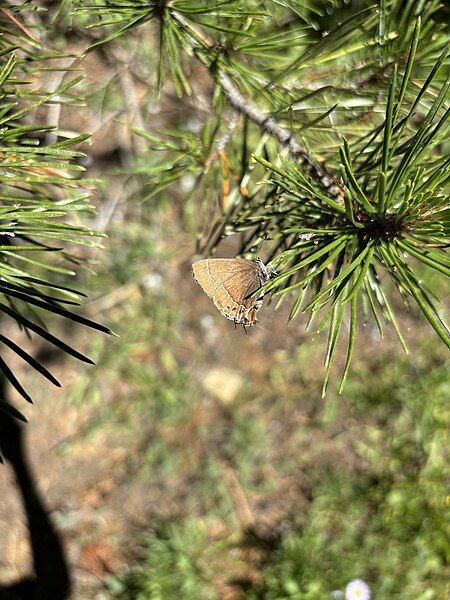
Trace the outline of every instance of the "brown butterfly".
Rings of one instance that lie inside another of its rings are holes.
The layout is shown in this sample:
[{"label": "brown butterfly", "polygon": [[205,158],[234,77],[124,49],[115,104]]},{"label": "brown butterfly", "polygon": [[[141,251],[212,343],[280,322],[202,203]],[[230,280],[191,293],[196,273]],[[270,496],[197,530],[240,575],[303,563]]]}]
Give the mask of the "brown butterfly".
[{"label": "brown butterfly", "polygon": [[275,275],[275,271],[270,267],[266,267],[261,259],[249,260],[238,258],[216,258],[200,260],[192,265],[193,275],[195,279],[212,300],[221,313],[227,318],[233,321],[236,325],[241,323],[244,327],[254,325],[257,321],[256,313],[262,307],[264,293],[255,298],[253,294]]}]

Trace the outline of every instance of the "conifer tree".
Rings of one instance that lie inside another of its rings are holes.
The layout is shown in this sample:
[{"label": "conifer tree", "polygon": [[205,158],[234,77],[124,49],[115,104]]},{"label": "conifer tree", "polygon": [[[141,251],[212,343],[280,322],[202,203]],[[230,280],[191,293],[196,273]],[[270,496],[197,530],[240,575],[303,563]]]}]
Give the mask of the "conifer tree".
[{"label": "conifer tree", "polygon": [[[48,53],[44,42],[27,25],[24,15],[30,15],[30,6],[19,5],[0,8],[0,90],[1,98],[0,121],[0,235],[0,308],[3,328],[12,320],[29,335],[45,340],[57,349],[85,362],[93,362],[69,344],[50,332],[44,318],[51,313],[104,332],[110,330],[84,317],[75,308],[84,294],[65,281],[76,274],[74,268],[82,264],[84,259],[75,255],[74,246],[99,247],[98,234],[85,225],[78,215],[94,211],[89,202],[93,182],[79,179],[85,169],[79,164],[80,152],[75,148],[89,136],[85,134],[70,138],[56,128],[39,122],[39,108],[74,101],[80,76],[65,77],[57,88],[46,94],[39,74],[56,68],[52,59],[58,58],[58,53]],[[0,341],[3,348],[8,348],[33,369],[56,386],[61,385],[44,365],[1,330]],[[27,401],[32,402],[30,392],[26,391],[1,354],[0,373]],[[23,414],[2,397],[0,401],[0,409],[25,421]]]},{"label": "conifer tree", "polygon": [[[190,75],[198,62],[213,85],[209,100],[210,117],[205,119],[199,134],[181,130],[160,133],[149,128],[133,130],[149,144],[135,171],[143,180],[145,200],[154,198],[190,173],[195,180],[186,201],[197,216],[197,251],[202,254],[214,253],[223,237],[243,232],[242,255],[251,256],[264,238],[270,239],[270,264],[279,274],[263,287],[272,298],[290,299],[290,320],[307,313],[310,326],[327,332],[325,391],[338,341],[345,336],[348,349],[340,389],[347,378],[360,321],[374,320],[382,337],[386,324],[394,328],[403,347],[408,350],[395,314],[399,296],[412,310],[419,309],[439,338],[449,347],[450,337],[439,300],[423,279],[424,268],[449,276],[449,160],[448,151],[449,83],[448,32],[445,28],[446,16],[438,1],[386,0],[373,4],[368,2],[283,0],[272,1],[99,0],[87,6],[80,1],[75,9],[99,28],[89,50],[112,43],[138,28],[158,40],[157,50],[148,60],[148,77],[155,70],[157,92],[172,84],[179,98],[197,96],[199,83]],[[93,10],[99,17],[98,24],[91,20]]]},{"label": "conifer tree", "polygon": [[[79,78],[67,75],[58,89],[45,94],[37,84],[40,71],[53,68],[52,54],[26,20],[31,10],[54,13],[43,25],[50,30],[58,19],[70,20],[73,28],[90,39],[85,52],[125,43],[138,35],[153,41],[139,59],[154,98],[173,88],[182,106],[200,95],[208,101],[200,133],[184,127],[162,132],[145,127],[128,124],[146,144],[145,152],[137,155],[131,176],[140,183],[140,197],[149,202],[190,175],[193,183],[185,199],[186,215],[196,221],[196,251],[204,255],[215,253],[223,237],[241,232],[243,241],[239,254],[252,257],[263,239],[268,238],[269,261],[279,274],[264,286],[265,293],[274,299],[289,299],[291,320],[305,313],[317,331],[327,329],[325,392],[337,344],[344,337],[348,352],[340,389],[348,374],[360,321],[374,320],[382,337],[385,325],[392,326],[407,350],[396,316],[397,298],[421,312],[439,338],[449,347],[450,336],[436,292],[423,278],[424,269],[449,276],[449,160],[448,153],[449,81],[448,32],[445,28],[446,14],[438,0],[382,0],[375,5],[366,1],[326,0],[141,0],[74,0],[51,4],[40,2],[7,5],[1,8],[0,84],[2,96],[0,137],[2,238],[0,266],[3,317],[81,360],[90,360],[48,331],[40,316],[50,312],[105,332],[109,331],[72,310],[81,293],[65,282],[78,260],[69,254],[73,245],[98,246],[96,235],[78,216],[93,209],[89,204],[89,181],[79,179],[83,172],[76,147],[87,135],[70,138],[40,123],[35,108],[57,102],[74,102]],[[46,368],[2,333],[0,341],[50,381],[58,384]],[[0,371],[25,398],[32,400],[2,357]],[[0,408],[21,416],[15,409],[1,401]]]}]

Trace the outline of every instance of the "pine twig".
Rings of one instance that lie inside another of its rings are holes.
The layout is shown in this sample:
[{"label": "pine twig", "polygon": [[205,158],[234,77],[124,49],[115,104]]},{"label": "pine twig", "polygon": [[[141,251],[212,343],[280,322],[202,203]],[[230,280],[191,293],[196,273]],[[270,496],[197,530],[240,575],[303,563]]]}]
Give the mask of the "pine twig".
[{"label": "pine twig", "polygon": [[[337,179],[311,155],[309,151],[297,141],[293,133],[285,128],[272,116],[260,110],[257,105],[243,95],[234,84],[228,74],[222,70],[216,71],[216,62],[208,63],[194,50],[194,54],[208,70],[212,76],[216,78],[229,102],[236,111],[247,116],[252,122],[258,125],[261,129],[277,139],[283,147],[287,149],[292,158],[307,168],[312,178],[319,184],[322,189],[338,202],[342,203],[343,185],[341,181]],[[189,30],[194,34],[193,43],[199,40],[211,49],[214,44],[204,33],[196,28],[178,12],[173,12],[172,17],[176,19],[181,26]]]},{"label": "pine twig", "polygon": [[40,44],[41,42],[22,22],[13,15],[10,11],[3,7],[1,7],[0,10],[5,16],[7,18],[11,21],[26,35],[36,43]]},{"label": "pine twig", "polygon": [[342,191],[342,184],[317,161],[296,139],[293,134],[285,128],[273,117],[260,110],[257,106],[248,99],[244,97],[234,84],[231,79],[223,70],[218,73],[218,80],[228,100],[235,110],[245,115],[253,122],[259,126],[266,132],[276,138],[284,148],[286,148],[291,156],[301,164],[307,167],[312,178],[329,194],[337,200],[341,201]]}]

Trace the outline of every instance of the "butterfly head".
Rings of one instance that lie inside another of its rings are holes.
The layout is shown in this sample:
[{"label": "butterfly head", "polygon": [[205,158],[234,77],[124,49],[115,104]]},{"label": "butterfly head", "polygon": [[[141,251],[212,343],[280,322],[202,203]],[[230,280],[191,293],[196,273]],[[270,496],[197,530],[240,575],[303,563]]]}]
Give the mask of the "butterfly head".
[{"label": "butterfly head", "polygon": [[262,279],[264,280],[264,283],[268,281],[277,275],[276,271],[271,267],[270,266],[266,266],[260,258],[257,258],[256,261],[260,267],[262,275],[263,275]]}]

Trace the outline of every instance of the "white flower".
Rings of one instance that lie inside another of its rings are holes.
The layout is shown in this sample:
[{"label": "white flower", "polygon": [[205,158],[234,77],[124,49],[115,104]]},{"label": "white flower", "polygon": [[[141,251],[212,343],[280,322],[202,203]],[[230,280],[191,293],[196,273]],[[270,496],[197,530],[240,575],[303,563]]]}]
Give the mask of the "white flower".
[{"label": "white flower", "polygon": [[162,284],[163,280],[162,276],[158,273],[155,272],[147,274],[145,278],[144,277],[143,284],[146,289],[152,290],[156,290],[160,288]]},{"label": "white flower", "polygon": [[369,587],[364,581],[357,579],[348,583],[346,587],[345,594],[345,600],[370,600],[371,594]]}]

